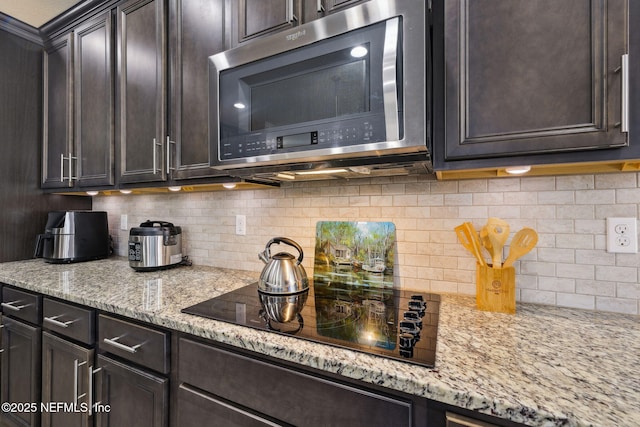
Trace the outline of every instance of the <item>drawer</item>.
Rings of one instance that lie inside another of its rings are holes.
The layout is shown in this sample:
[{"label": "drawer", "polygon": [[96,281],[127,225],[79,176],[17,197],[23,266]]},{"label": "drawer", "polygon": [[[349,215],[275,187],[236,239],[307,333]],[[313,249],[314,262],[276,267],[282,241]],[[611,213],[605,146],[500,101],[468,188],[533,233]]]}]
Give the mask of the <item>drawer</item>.
[{"label": "drawer", "polygon": [[4,314],[16,318],[21,319],[34,324],[40,324],[42,309],[42,296],[4,286],[2,289],[2,310]]},{"label": "drawer", "polygon": [[44,298],[43,305],[43,327],[62,335],[92,346],[95,341],[95,313],[93,309],[81,308],[67,303],[61,302],[48,298]]},{"label": "drawer", "polygon": [[110,353],[161,373],[167,374],[170,368],[169,357],[169,334],[165,332],[100,314],[98,318],[98,345],[100,350]]},{"label": "drawer", "polygon": [[412,420],[413,402],[317,377],[306,373],[276,365],[180,337],[178,355],[178,382],[193,386],[233,404],[235,408],[247,408],[253,412],[294,425],[319,426],[335,425],[398,426],[410,426]]}]

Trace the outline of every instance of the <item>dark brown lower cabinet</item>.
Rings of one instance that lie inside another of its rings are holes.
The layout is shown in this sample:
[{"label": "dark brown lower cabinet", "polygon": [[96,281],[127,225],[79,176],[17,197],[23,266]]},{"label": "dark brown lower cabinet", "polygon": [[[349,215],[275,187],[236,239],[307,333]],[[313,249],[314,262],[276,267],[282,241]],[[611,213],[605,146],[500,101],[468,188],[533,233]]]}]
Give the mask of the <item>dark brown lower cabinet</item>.
[{"label": "dark brown lower cabinet", "polygon": [[[35,427],[40,425],[41,370],[41,328],[12,319],[6,316],[2,316],[2,340],[3,344],[2,361],[2,373],[1,396],[2,403],[16,404],[15,409],[7,412],[3,411],[0,417],[2,426],[31,426]],[[25,404],[37,406],[25,408]]]},{"label": "dark brown lower cabinet", "polygon": [[[179,392],[178,413],[182,414],[185,425],[196,425],[209,414],[213,416],[222,417],[232,413],[237,426],[273,425],[324,426],[335,425],[364,426],[426,426],[426,400],[389,394],[355,386],[263,360],[181,337],[178,346],[178,372]],[[195,414],[188,408],[199,408],[200,412]],[[191,415],[198,418],[188,420]]]},{"label": "dark brown lower cabinet", "polygon": [[[89,403],[92,393],[89,389],[92,384],[88,376],[94,361],[94,351],[55,336],[46,332],[42,332],[42,399],[43,405],[52,405],[50,410],[42,412],[42,427],[87,427],[91,425],[92,418],[89,409]],[[61,403],[67,404],[66,408],[54,406]]]},{"label": "dark brown lower cabinet", "polygon": [[200,390],[181,384],[178,390],[178,407],[177,425],[181,427],[197,427],[209,425],[223,425],[227,427],[252,427],[279,426],[283,423],[276,423],[261,416],[248,411]]},{"label": "dark brown lower cabinet", "polygon": [[154,374],[120,362],[103,355],[97,355],[97,368],[101,369],[96,378],[96,385],[95,414],[97,427],[116,427],[125,426],[148,427],[168,427],[168,412],[169,380]]}]

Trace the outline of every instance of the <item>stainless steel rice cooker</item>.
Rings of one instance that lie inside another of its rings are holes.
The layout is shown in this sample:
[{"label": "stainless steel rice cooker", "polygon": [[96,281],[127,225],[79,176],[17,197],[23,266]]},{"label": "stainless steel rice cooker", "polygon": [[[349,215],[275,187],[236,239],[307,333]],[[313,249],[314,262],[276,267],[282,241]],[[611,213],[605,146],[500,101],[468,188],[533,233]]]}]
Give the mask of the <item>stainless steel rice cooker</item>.
[{"label": "stainless steel rice cooker", "polygon": [[138,227],[131,228],[129,238],[129,248],[128,255],[130,267],[138,271],[151,271],[175,266],[181,263],[183,259],[182,250],[182,231],[180,226],[174,226],[171,222],[146,220]]}]

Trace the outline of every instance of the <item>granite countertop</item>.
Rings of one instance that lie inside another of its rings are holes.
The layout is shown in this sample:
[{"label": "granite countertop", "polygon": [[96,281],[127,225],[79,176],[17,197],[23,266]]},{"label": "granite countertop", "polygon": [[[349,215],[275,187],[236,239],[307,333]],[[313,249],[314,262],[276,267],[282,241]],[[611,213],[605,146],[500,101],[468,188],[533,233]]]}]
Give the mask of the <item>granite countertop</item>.
[{"label": "granite countertop", "polygon": [[534,426],[640,426],[640,376],[637,371],[640,358],[640,317],[529,304],[518,304],[516,315],[478,311],[473,298],[444,294],[440,310],[436,366],[432,369],[375,356],[180,313],[183,308],[249,284],[258,278],[259,273],[199,266],[144,273],[134,272],[123,257],[73,264],[48,264],[39,259],[0,264],[0,282],[224,343],[359,380]]}]

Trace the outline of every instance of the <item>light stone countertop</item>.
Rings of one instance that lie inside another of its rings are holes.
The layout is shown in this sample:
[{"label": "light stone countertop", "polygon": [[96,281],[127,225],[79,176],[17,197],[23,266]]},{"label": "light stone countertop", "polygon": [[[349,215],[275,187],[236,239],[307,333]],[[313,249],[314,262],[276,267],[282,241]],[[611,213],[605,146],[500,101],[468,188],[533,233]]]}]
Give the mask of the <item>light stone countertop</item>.
[{"label": "light stone countertop", "polygon": [[529,304],[518,304],[516,315],[478,311],[473,298],[445,294],[441,305],[435,370],[398,361],[180,313],[180,309],[257,281],[259,273],[199,266],[183,267],[163,271],[139,273],[130,268],[125,257],[111,259],[74,264],[48,264],[39,259],[0,264],[0,282],[224,343],[359,380],[534,426],[640,426],[640,317]]}]

